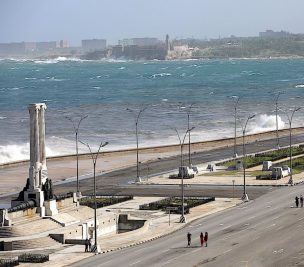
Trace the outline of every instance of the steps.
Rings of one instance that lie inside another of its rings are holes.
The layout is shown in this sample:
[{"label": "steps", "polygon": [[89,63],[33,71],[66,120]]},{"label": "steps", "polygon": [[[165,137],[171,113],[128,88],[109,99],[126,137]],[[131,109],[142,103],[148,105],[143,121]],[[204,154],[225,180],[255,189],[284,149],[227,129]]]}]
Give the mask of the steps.
[{"label": "steps", "polygon": [[23,250],[30,249],[45,248],[54,246],[58,246],[61,244],[49,237],[40,237],[42,238],[38,238],[26,240],[17,240],[12,242],[12,250]]},{"label": "steps", "polygon": [[22,236],[22,233],[21,233],[16,229],[13,227],[0,227],[0,238],[8,238]]}]

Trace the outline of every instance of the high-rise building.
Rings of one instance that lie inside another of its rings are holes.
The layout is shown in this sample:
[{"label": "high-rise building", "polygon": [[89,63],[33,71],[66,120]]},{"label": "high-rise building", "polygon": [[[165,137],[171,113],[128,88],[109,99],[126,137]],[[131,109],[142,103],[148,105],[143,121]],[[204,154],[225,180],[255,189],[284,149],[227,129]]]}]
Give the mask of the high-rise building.
[{"label": "high-rise building", "polygon": [[104,39],[89,39],[87,40],[82,40],[82,49],[85,51],[89,51],[102,50],[106,49],[106,40]]}]

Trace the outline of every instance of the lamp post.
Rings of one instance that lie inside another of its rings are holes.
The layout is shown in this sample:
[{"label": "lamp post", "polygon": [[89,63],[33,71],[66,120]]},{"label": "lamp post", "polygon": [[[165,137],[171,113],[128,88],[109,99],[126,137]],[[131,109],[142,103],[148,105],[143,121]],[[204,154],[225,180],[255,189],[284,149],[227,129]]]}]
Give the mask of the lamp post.
[{"label": "lamp post", "polygon": [[100,253],[100,246],[99,248],[97,237],[98,239],[97,230],[97,211],[96,192],[96,164],[101,148],[107,145],[109,143],[107,142],[101,142],[99,146],[98,151],[95,153],[93,153],[89,144],[80,141],[83,145],[87,146],[90,152],[91,157],[92,159],[94,172],[93,170],[93,182],[94,206],[94,237],[95,241],[94,244],[94,248],[91,250],[96,253]]},{"label": "lamp post", "polygon": [[237,108],[240,98],[237,96],[232,96],[232,97],[234,100],[234,155],[233,155],[236,159],[237,157],[237,141],[236,143],[237,137],[237,130],[236,132],[237,124]]},{"label": "lamp post", "polygon": [[128,111],[134,114],[135,114],[135,121],[136,139],[136,153],[137,165],[136,169],[137,171],[136,182],[141,182],[141,180],[139,174],[139,153],[138,136],[138,124],[140,116],[147,108],[146,106],[138,111],[137,116],[135,113],[136,111],[129,108],[127,108],[127,112]]},{"label": "lamp post", "polygon": [[276,122],[276,137],[277,141],[276,146],[278,150],[280,149],[279,138],[278,123],[278,102],[279,96],[284,92],[278,92],[275,98],[275,106]]},{"label": "lamp post", "polygon": [[241,123],[242,128],[243,146],[243,183],[244,181],[243,189],[243,193],[242,200],[245,201],[249,201],[248,194],[247,196],[246,189],[246,164],[245,160],[246,156],[245,147],[245,134],[247,125],[249,120],[250,120],[256,116],[254,115],[252,115],[248,117],[244,125],[242,124]]},{"label": "lamp post", "polygon": [[181,152],[180,160],[182,161],[180,162],[181,168],[181,175],[182,173],[181,181],[181,185],[182,203],[182,214],[180,218],[180,223],[185,223],[186,221],[186,219],[184,213],[184,172],[182,168],[183,164],[183,148],[186,136],[187,136],[187,134],[191,132],[195,127],[191,127],[193,128],[187,130],[182,140],[179,133],[177,129],[175,127],[174,129],[176,132],[179,140]]},{"label": "lamp post", "polygon": [[191,168],[191,137],[190,122],[190,118],[191,110],[194,104],[193,102],[188,108],[187,111],[187,115],[188,129],[188,133],[189,133],[188,137],[189,137],[188,147],[189,151],[188,149],[189,159],[189,168]]},{"label": "lamp post", "polygon": [[291,145],[292,141],[292,120],[295,113],[301,109],[299,106],[298,108],[294,108],[291,113],[291,115],[290,115],[286,112],[287,117],[289,122],[289,142],[290,140],[289,148],[290,164],[290,178],[288,183],[292,185],[293,185],[293,181],[292,172],[293,174],[292,165],[292,149]]},{"label": "lamp post", "polygon": [[89,116],[87,115],[83,116],[81,116],[77,124],[70,117],[66,116],[66,120],[67,118],[72,123],[74,130],[75,135],[76,149],[76,172],[77,182],[76,180],[77,186],[77,196],[80,197],[81,193],[80,194],[79,181],[79,163],[78,146],[78,133],[80,125],[83,120]]}]

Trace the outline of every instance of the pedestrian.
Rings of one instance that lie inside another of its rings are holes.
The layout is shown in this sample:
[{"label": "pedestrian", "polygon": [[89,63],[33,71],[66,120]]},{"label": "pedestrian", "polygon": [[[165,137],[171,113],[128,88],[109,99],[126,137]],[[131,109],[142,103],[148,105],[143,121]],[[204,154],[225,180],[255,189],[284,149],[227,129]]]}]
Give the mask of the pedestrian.
[{"label": "pedestrian", "polygon": [[297,209],[299,205],[299,199],[297,195],[295,198],[295,202]]},{"label": "pedestrian", "polygon": [[89,244],[88,242],[89,250],[91,253],[92,240],[93,239],[89,238]]},{"label": "pedestrian", "polygon": [[85,252],[88,252],[89,242],[88,238],[86,238],[85,243]]},{"label": "pedestrian", "polygon": [[192,246],[191,245],[191,234],[189,231],[187,234],[188,247]]},{"label": "pedestrian", "polygon": [[304,199],[302,194],[300,197],[300,200],[301,208],[303,208],[303,203]]},{"label": "pedestrian", "polygon": [[204,242],[204,236],[202,232],[201,231],[200,238],[201,246],[203,246]]},{"label": "pedestrian", "polygon": [[206,246],[207,248],[208,236],[208,232],[205,232],[204,238],[205,244],[206,242]]}]

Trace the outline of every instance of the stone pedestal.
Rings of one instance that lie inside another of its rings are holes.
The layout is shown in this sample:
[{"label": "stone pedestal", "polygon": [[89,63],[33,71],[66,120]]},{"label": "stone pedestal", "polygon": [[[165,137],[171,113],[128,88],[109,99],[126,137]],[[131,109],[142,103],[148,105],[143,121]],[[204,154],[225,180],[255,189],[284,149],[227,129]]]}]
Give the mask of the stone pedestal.
[{"label": "stone pedestal", "polygon": [[37,190],[29,191],[25,191],[24,194],[24,201],[34,200],[36,202],[36,206],[38,207],[42,207],[44,202],[44,192],[39,189],[35,189]]},{"label": "stone pedestal", "polygon": [[57,214],[58,214],[58,210],[56,204],[56,200],[46,200],[48,201],[44,201],[45,212],[45,216],[53,216]]}]

